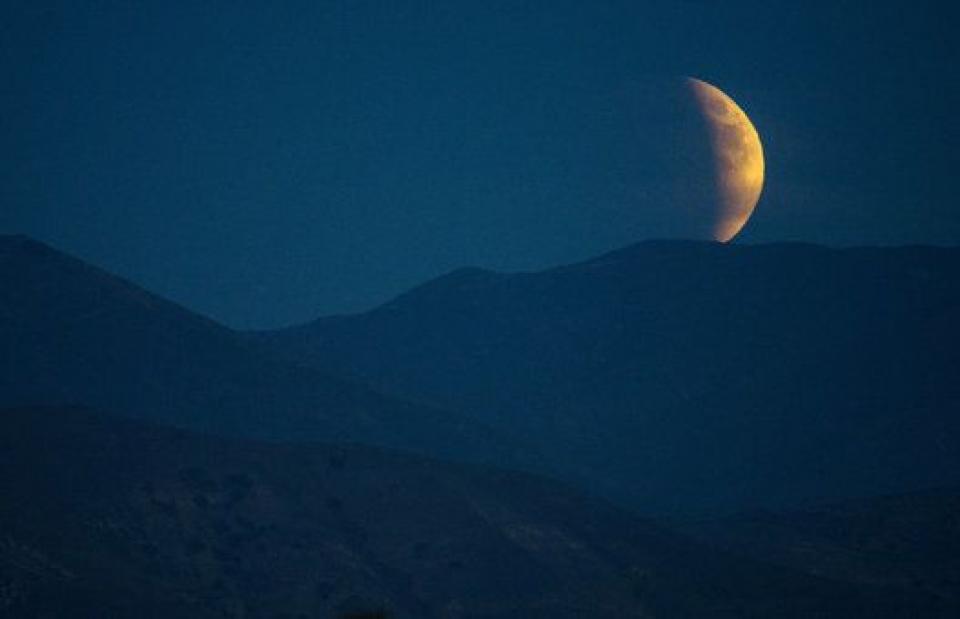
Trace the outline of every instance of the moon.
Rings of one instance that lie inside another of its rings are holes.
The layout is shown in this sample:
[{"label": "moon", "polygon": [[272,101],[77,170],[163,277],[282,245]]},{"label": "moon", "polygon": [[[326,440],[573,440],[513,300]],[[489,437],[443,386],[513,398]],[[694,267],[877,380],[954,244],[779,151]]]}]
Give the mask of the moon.
[{"label": "moon", "polygon": [[765,165],[763,150],[759,135],[749,118],[733,99],[716,87],[704,81],[692,77],[685,80],[708,131],[713,159],[712,165],[713,187],[716,203],[710,224],[712,237],[718,241],[727,242],[737,235],[749,219],[759,200],[764,185]]}]

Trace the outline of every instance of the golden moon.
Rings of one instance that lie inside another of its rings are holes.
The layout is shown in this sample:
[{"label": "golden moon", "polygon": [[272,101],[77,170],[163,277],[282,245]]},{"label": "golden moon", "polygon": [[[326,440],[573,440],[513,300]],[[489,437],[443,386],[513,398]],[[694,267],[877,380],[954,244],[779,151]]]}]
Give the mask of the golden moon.
[{"label": "golden moon", "polygon": [[695,78],[687,78],[686,83],[693,94],[699,111],[708,128],[714,160],[713,168],[715,189],[720,209],[712,230],[713,239],[724,242],[729,241],[741,230],[753,212],[759,200],[764,183],[765,165],[762,145],[757,131],[744,111],[726,94],[711,84]]}]

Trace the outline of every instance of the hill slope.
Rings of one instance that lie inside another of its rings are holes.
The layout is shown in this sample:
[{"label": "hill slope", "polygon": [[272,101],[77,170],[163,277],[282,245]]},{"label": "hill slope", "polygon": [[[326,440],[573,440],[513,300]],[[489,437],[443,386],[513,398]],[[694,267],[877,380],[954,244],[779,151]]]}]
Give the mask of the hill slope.
[{"label": "hill slope", "polygon": [[522,475],[425,460],[364,447],[248,443],[209,438],[77,410],[7,410],[0,413],[0,597],[0,615],[19,617],[162,617],[166,619],[324,617],[383,607],[396,619],[594,618],[783,617],[946,617],[946,609],[928,597],[835,583],[735,558],[685,540],[598,501],[583,498],[557,484]]},{"label": "hill slope", "polygon": [[234,332],[82,262],[25,237],[0,237],[0,406],[78,404],[216,433],[277,439],[354,440],[418,450],[451,457],[509,462],[512,453],[507,440],[481,425],[446,412],[386,397],[359,385],[310,370],[272,361],[249,349]]},{"label": "hill slope", "polygon": [[547,470],[651,511],[738,510],[753,506],[789,505],[806,499],[878,494],[960,481],[960,321],[960,249],[909,248],[832,250],[808,245],[739,246],[689,242],[649,242],[582,263],[536,273],[500,274],[467,268],[439,278],[370,312],[254,336],[278,356],[366,382],[406,398],[469,413],[474,419],[516,432],[526,444],[547,454]]},{"label": "hill slope", "polygon": [[688,524],[683,529],[709,543],[769,562],[843,581],[905,588],[938,596],[960,607],[960,489],[950,488],[917,493],[859,500],[812,507],[793,512],[748,514],[715,521]]}]

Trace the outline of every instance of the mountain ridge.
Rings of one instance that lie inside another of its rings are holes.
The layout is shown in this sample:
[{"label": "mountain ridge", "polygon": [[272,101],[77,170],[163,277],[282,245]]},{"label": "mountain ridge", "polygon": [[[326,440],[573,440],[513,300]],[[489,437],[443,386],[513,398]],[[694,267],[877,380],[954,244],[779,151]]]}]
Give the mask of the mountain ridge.
[{"label": "mountain ridge", "polygon": [[152,419],[208,432],[282,439],[308,438],[351,439],[457,457],[510,461],[512,450],[508,439],[488,428],[439,409],[414,405],[350,380],[275,361],[251,350],[240,334],[116,276],[26,236],[0,236],[0,317],[0,406],[81,405]]},{"label": "mountain ridge", "polygon": [[[851,491],[872,494],[956,481],[945,471],[960,470],[960,454],[949,446],[960,439],[960,422],[950,411],[960,408],[960,390],[950,378],[960,372],[960,332],[953,317],[960,311],[960,247],[834,248],[795,243],[754,246],[701,242],[644,242],[585,261],[536,272],[500,274],[471,270],[441,276],[367,313],[251,335],[251,339],[275,355],[369,384],[405,398],[459,410],[494,426],[516,428],[528,443],[553,454],[549,472],[627,499],[637,508],[743,510],[756,498],[773,506],[833,497],[849,481]],[[785,469],[807,469],[810,476],[788,488]],[[859,457],[876,464],[877,471],[856,470]],[[685,500],[700,493],[706,501]]]}]

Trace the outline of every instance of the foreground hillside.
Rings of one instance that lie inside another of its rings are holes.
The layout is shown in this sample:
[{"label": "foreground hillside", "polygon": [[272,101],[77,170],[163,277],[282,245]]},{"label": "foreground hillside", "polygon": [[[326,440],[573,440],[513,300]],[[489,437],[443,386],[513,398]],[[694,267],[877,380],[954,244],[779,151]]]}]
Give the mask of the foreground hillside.
[{"label": "foreground hillside", "polygon": [[452,413],[389,398],[355,383],[332,378],[317,371],[268,360],[248,349],[236,333],[129,283],[26,237],[0,237],[0,406],[80,405],[221,434],[276,439],[361,441],[458,458],[509,463],[515,451],[505,437]]},{"label": "foreground hillside", "polygon": [[898,587],[937,596],[954,605],[960,615],[960,488],[949,488],[877,498],[852,500],[783,513],[759,513],[685,525],[684,530],[711,544],[768,562],[847,582]]},{"label": "foreground hillside", "polygon": [[279,357],[365,382],[405,398],[467,413],[473,419],[517,434],[529,449],[546,453],[546,470],[649,512],[712,512],[795,505],[810,500],[906,491],[960,480],[960,292],[960,249],[906,248],[833,250],[809,245],[743,246],[688,242],[647,242],[579,264],[533,273],[503,274],[467,269],[434,280],[373,311],[255,336],[255,341]]},{"label": "foreground hillside", "polygon": [[773,617],[947,617],[932,597],[837,583],[736,558],[685,540],[600,502],[584,498],[556,484],[531,477],[413,458],[364,447],[271,445],[213,439],[77,410],[4,410],[0,422],[0,616],[94,618],[335,617],[345,613],[386,609],[392,618],[472,618]]}]

